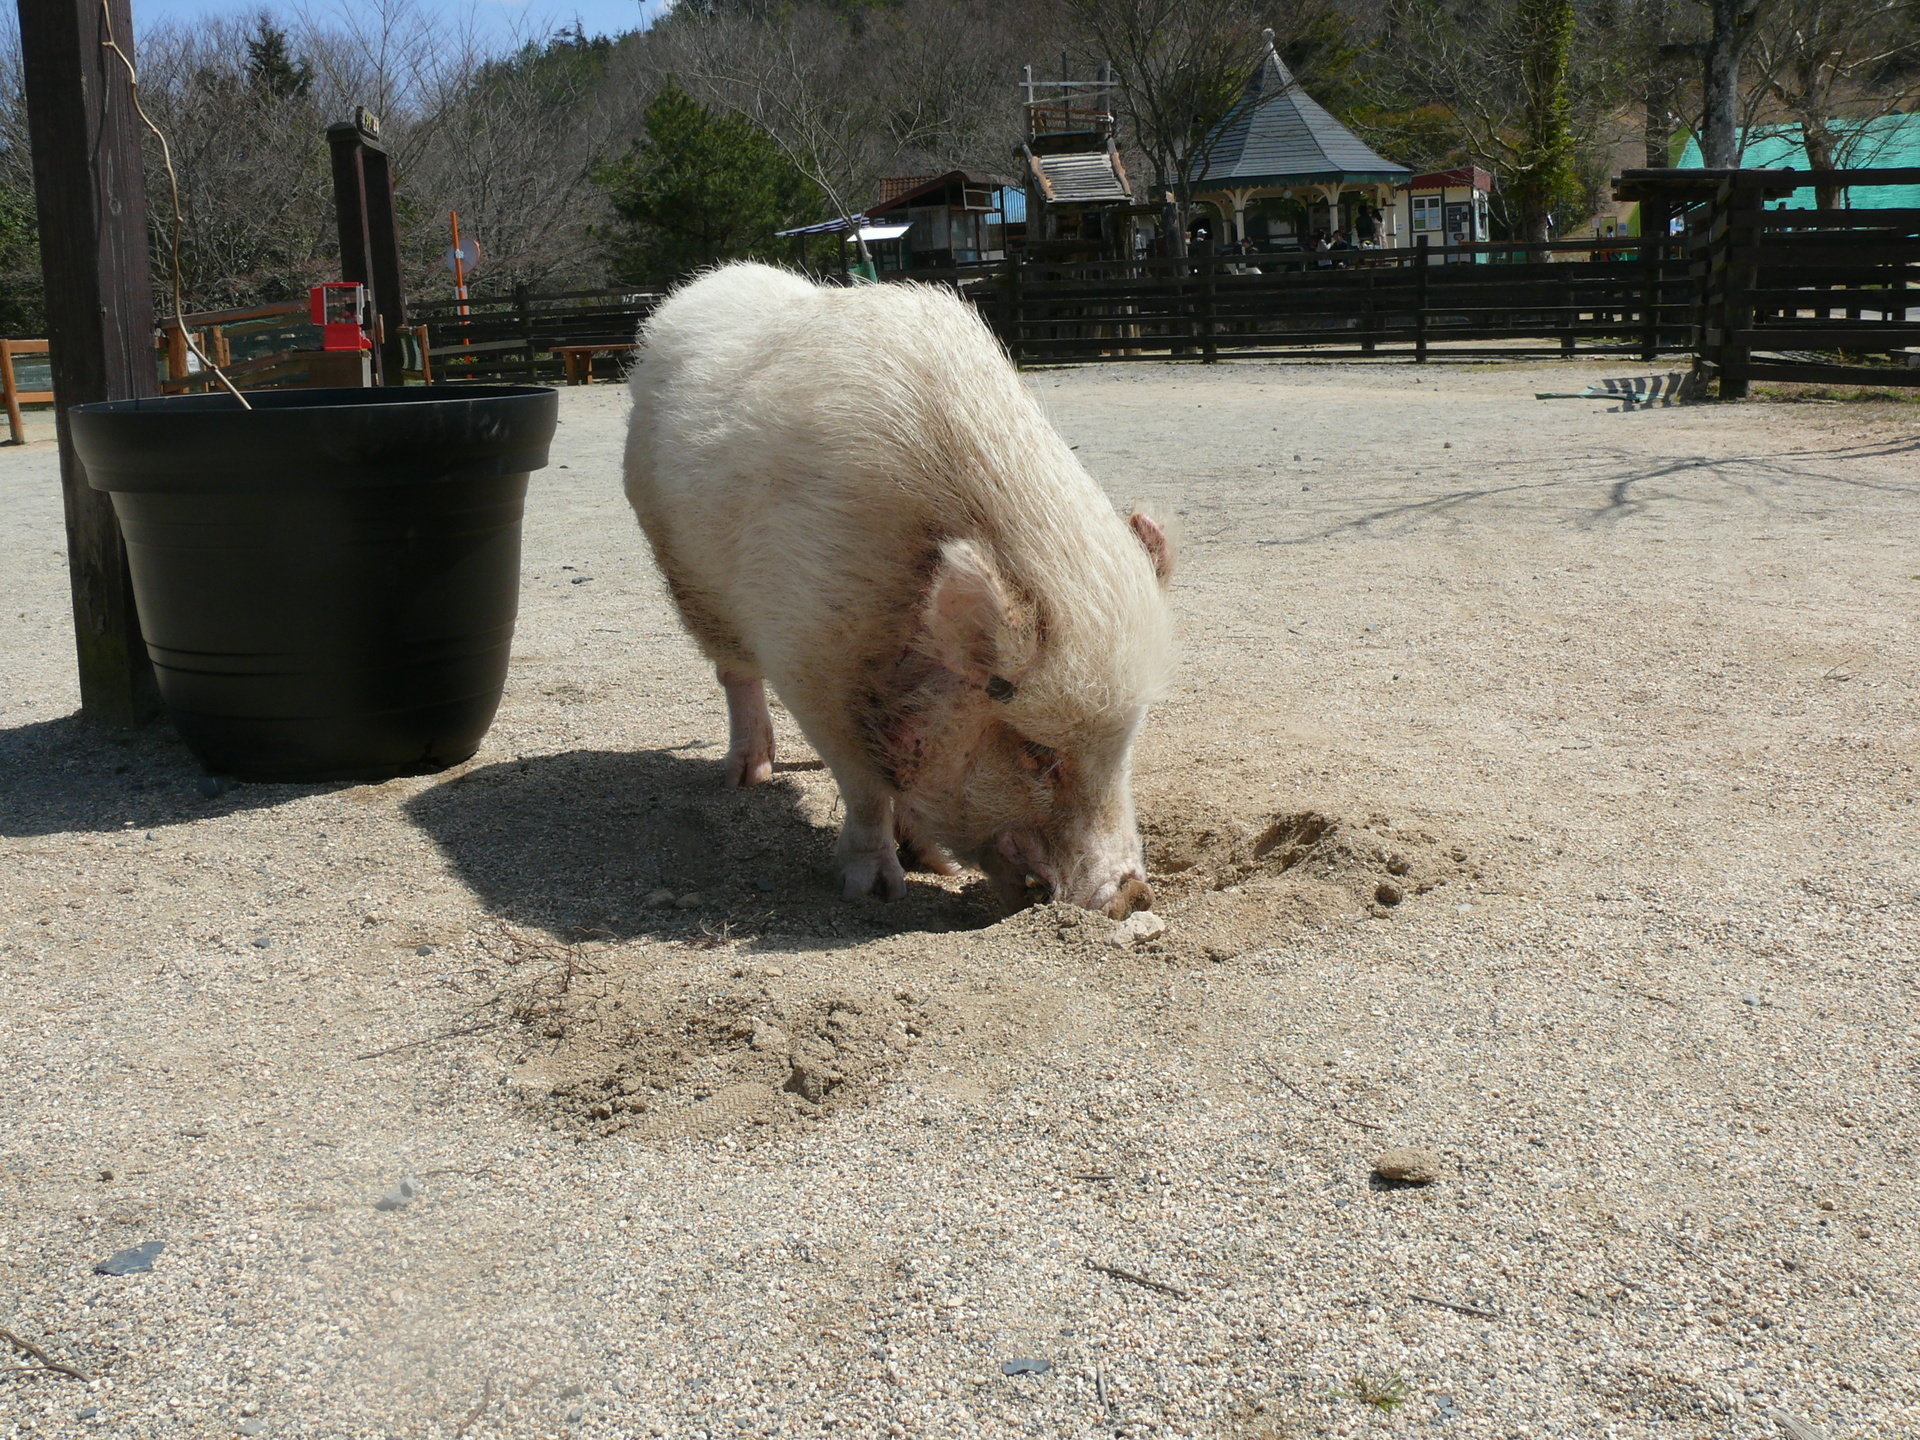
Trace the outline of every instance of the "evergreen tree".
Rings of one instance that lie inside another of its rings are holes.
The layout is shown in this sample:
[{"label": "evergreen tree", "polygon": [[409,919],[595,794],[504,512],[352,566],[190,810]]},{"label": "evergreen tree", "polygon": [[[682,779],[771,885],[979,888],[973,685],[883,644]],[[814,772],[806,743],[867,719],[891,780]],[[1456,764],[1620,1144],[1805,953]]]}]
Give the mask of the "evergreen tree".
[{"label": "evergreen tree", "polygon": [[624,282],[646,284],[674,281],[701,267],[732,259],[778,258],[782,250],[774,232],[823,218],[825,199],[766,132],[739,115],[711,113],[671,79],[644,111],[646,134],[621,157],[600,165],[593,177],[607,191],[621,226],[603,235],[615,275]]},{"label": "evergreen tree", "polygon": [[294,60],[288,35],[274,24],[270,13],[263,11],[256,18],[254,34],[246,39],[247,60],[246,69],[249,85],[256,94],[282,100],[306,97],[314,76],[308,62]]}]

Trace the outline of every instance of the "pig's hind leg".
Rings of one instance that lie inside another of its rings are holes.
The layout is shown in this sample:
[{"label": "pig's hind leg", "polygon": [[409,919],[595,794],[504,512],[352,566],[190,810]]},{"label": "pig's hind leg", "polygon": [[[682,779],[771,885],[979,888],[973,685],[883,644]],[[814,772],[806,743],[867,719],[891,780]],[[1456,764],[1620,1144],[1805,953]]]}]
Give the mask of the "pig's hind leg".
[{"label": "pig's hind leg", "polygon": [[728,783],[736,789],[756,785],[769,780],[773,772],[774,738],[763,678],[720,666],[718,678],[726,694],[729,719],[729,748],[726,760]]}]

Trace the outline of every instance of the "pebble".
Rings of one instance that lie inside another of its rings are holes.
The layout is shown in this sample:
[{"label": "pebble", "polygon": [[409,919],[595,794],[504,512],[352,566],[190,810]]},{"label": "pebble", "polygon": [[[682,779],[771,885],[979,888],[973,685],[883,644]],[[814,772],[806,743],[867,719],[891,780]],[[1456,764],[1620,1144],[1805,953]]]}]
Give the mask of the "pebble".
[{"label": "pebble", "polygon": [[94,1266],[94,1272],[101,1275],[120,1276],[150,1272],[153,1267],[153,1261],[165,1247],[165,1241],[155,1240],[118,1252]]},{"label": "pebble", "polygon": [[262,936],[254,939],[251,943],[255,948],[264,949],[269,948],[272,942],[270,938]]},{"label": "pebble", "polygon": [[644,902],[645,906],[649,908],[661,908],[673,906],[677,898],[672,890],[663,888],[650,891]]},{"label": "pebble", "polygon": [[682,910],[691,910],[699,908],[706,903],[706,897],[698,892],[689,892],[678,897],[674,902],[675,907]]},{"label": "pebble", "polygon": [[1400,886],[1390,881],[1381,881],[1376,888],[1375,897],[1378,903],[1384,906],[1395,906],[1401,903],[1404,898],[1404,892]]},{"label": "pebble", "polygon": [[257,1419],[247,1419],[238,1425],[238,1433],[247,1436],[257,1436],[263,1433],[266,1428],[265,1422]]},{"label": "pebble", "polygon": [[1002,1373],[1009,1376],[1023,1374],[1043,1374],[1051,1369],[1051,1362],[1042,1358],[1015,1358],[1002,1363]]},{"label": "pebble", "polygon": [[218,797],[226,787],[218,777],[206,776],[195,780],[195,788],[202,797],[210,799]]},{"label": "pebble", "polygon": [[1164,921],[1152,911],[1142,910],[1117,923],[1108,937],[1108,943],[1118,948],[1125,949],[1143,941],[1152,939],[1164,933],[1167,927]]},{"label": "pebble", "polygon": [[419,1196],[421,1192],[418,1184],[412,1176],[404,1177],[375,1203],[374,1208],[381,1211],[389,1211],[402,1209],[412,1204]]},{"label": "pebble", "polygon": [[1434,1152],[1420,1147],[1397,1147],[1381,1154],[1374,1163],[1373,1174],[1386,1181],[1421,1185],[1430,1184],[1439,1178],[1442,1162]]}]

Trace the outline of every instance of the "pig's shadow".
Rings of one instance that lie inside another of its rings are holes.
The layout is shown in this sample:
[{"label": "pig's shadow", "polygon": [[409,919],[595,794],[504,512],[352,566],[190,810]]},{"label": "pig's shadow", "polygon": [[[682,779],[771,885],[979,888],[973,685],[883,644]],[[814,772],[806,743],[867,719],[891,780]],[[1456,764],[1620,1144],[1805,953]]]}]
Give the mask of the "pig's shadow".
[{"label": "pig's shadow", "polygon": [[[1000,918],[978,877],[959,891],[910,875],[907,897],[891,904],[841,901],[835,892],[834,827],[808,817],[809,790],[816,815],[834,794],[831,778],[814,763],[779,767],[773,782],[742,792],[727,788],[722,760],[655,750],[635,752],[578,751],[506,762],[469,771],[418,795],[404,805],[408,816],[430,836],[482,902],[496,913],[567,938],[643,936],[694,939],[720,933],[771,945],[847,943],[905,931],[973,929]],[[647,898],[662,890],[701,897],[692,909],[648,906]]]}]

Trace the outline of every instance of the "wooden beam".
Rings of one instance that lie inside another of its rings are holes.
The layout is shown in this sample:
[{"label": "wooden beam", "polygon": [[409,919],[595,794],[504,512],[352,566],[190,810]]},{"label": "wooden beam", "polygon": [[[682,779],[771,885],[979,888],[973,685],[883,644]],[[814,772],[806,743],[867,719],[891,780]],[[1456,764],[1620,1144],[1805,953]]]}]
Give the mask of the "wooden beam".
[{"label": "wooden beam", "polygon": [[371,303],[375,338],[374,383],[401,385],[404,365],[404,336],[407,320],[391,175],[387,152],[377,143],[378,120],[361,108],[353,120],[334,124],[328,128],[343,279],[365,285]]},{"label": "wooden beam", "polygon": [[157,392],[141,135],[126,64],[106,47],[108,32],[131,60],[134,52],[130,0],[19,0],[23,78],[32,152],[65,516],[82,713],[107,723],[135,726],[159,712],[157,689],[136,614],[124,545],[108,494],[91,490],[72,442],[65,409],[74,404],[149,396]]}]

